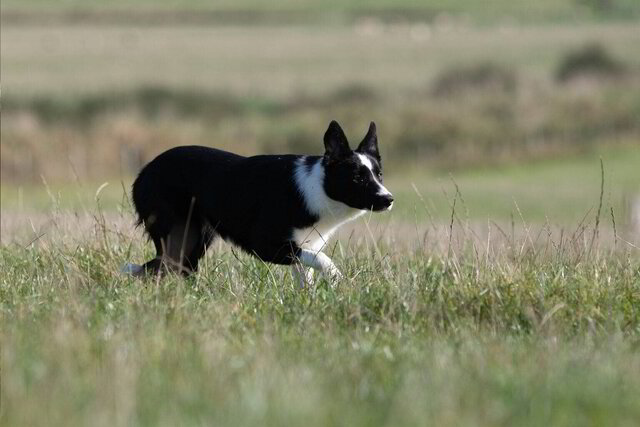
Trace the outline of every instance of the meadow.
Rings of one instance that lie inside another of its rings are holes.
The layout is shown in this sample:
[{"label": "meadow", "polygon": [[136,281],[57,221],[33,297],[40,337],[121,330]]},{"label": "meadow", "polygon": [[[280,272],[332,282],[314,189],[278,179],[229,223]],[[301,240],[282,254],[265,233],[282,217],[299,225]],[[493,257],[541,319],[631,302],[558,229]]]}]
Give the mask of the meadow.
[{"label": "meadow", "polygon": [[[6,0],[2,1],[2,90],[0,216],[0,425],[47,425],[236,425],[637,426],[640,419],[640,65],[637,3],[628,0],[515,2],[498,0],[483,4],[466,0],[343,2],[296,1],[248,2],[185,0],[86,1]],[[128,190],[140,166],[168,147],[187,144],[211,145],[245,154],[292,152],[322,154],[322,135],[330,119],[339,119],[354,144],[372,119],[378,124],[386,184],[396,198],[393,212],[366,216],[345,228],[325,248],[346,276],[337,282],[318,277],[314,286],[299,289],[287,268],[267,265],[222,242],[214,243],[197,274],[187,279],[175,276],[135,279],[118,273],[122,265],[151,257],[152,247],[135,224]]]},{"label": "meadow", "polygon": [[[19,245],[14,242],[1,248],[0,298],[2,311],[2,416],[4,425],[275,425],[304,423],[311,425],[634,425],[640,417],[640,361],[638,349],[640,326],[640,264],[636,245],[607,233],[604,217],[596,233],[594,217],[582,228],[561,233],[556,230],[502,235],[496,226],[488,237],[481,237],[458,221],[435,226],[432,235],[380,233],[373,223],[357,233],[344,235],[328,248],[347,278],[335,283],[319,278],[314,287],[299,289],[286,268],[269,266],[220,244],[214,246],[197,276],[135,279],[116,273],[122,264],[151,256],[151,247],[141,244],[140,232],[95,210],[86,215],[53,214],[47,232]],[[399,239],[412,239],[416,244],[409,250]]]}]

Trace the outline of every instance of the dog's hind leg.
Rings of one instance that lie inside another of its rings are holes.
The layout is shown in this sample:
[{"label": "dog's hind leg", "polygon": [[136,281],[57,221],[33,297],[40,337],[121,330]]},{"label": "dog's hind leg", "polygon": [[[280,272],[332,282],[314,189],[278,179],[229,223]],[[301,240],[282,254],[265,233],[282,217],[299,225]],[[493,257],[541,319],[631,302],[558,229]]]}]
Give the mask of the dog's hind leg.
[{"label": "dog's hind leg", "polygon": [[[156,232],[152,237],[156,252],[156,256],[142,265],[127,264],[122,271],[136,276],[154,275],[163,273],[163,267],[173,270],[181,271],[184,275],[191,271],[185,271],[186,266],[184,262],[184,248],[191,250],[193,234],[188,232],[183,225],[179,225],[171,227],[170,232],[164,236],[160,236]],[[185,239],[185,233],[188,238]]]},{"label": "dog's hind leg", "polygon": [[187,226],[186,223],[181,222],[171,227],[170,231],[167,235],[162,237],[157,236],[152,237],[156,251],[156,257],[150,260],[141,266],[133,264],[128,264],[123,267],[122,272],[138,276],[158,274],[162,272],[163,267],[181,273],[186,276],[197,270],[198,262],[215,236],[213,232],[203,230],[200,221],[194,221]]},{"label": "dog's hind leg", "polygon": [[121,272],[122,273],[130,275],[137,277],[141,277],[147,275],[152,275],[157,274],[161,271],[162,265],[162,252],[163,254],[162,246],[160,238],[153,238],[157,253],[156,257],[141,265],[129,263],[126,264],[122,267]]},{"label": "dog's hind leg", "polygon": [[197,262],[204,253],[204,245],[201,222],[195,218],[187,224],[186,222],[180,222],[174,225],[165,239],[162,239],[161,244],[162,261],[171,269],[178,271],[184,275],[188,275],[197,269]]},{"label": "dog's hind leg", "polygon": [[121,268],[120,273],[136,276],[140,275],[143,273],[144,267],[141,265],[131,263],[127,263]]},{"label": "dog's hind leg", "polygon": [[186,254],[185,263],[192,271],[197,271],[199,262],[201,258],[205,255],[206,251],[213,241],[216,235],[214,231],[207,226],[201,227],[199,238]]},{"label": "dog's hind leg", "polygon": [[132,275],[135,275],[133,276],[155,275],[160,273],[162,269],[162,258],[157,257],[150,260],[141,266],[140,270]]},{"label": "dog's hind leg", "polygon": [[125,264],[121,269],[121,273],[131,275],[137,277],[141,277],[147,275],[154,275],[161,271],[162,263],[162,256],[163,252],[160,238],[153,238],[156,248],[156,257],[141,265],[130,263]]}]

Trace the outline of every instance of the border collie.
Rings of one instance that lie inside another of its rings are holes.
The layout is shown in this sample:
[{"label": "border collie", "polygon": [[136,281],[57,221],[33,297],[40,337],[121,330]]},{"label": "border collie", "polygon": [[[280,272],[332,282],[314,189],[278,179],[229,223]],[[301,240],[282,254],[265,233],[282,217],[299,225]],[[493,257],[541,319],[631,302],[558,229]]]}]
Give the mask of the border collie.
[{"label": "border collie", "polygon": [[335,278],[343,277],[330,258],[321,251],[337,228],[369,211],[391,210],[393,203],[392,194],[382,185],[382,171],[375,124],[371,122],[366,135],[355,151],[351,149],[342,128],[332,120],[324,136],[325,156],[269,155],[246,157],[216,149],[199,146],[180,146],[162,153],[143,168],[133,185],[132,194],[139,221],[155,245],[156,257],[143,265],[127,264],[123,271],[136,275],[154,274],[162,271],[162,267],[188,275],[197,270],[199,261],[217,235],[266,262],[291,266],[301,285],[311,280],[312,272],[304,267],[321,271]]}]

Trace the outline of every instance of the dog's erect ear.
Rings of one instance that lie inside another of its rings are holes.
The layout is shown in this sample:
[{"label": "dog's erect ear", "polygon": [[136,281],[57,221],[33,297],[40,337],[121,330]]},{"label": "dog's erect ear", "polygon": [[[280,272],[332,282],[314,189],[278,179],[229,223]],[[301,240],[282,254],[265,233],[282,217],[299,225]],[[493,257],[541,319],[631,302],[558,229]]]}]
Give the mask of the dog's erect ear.
[{"label": "dog's erect ear", "polygon": [[378,160],[380,160],[380,155],[378,149],[378,142],[377,137],[376,126],[374,122],[371,122],[367,133],[362,141],[359,145],[356,151],[364,154],[368,154],[372,156]]},{"label": "dog's erect ear", "polygon": [[347,139],[340,125],[334,120],[332,120],[324,136],[325,156],[330,160],[338,160],[347,157],[351,152]]}]

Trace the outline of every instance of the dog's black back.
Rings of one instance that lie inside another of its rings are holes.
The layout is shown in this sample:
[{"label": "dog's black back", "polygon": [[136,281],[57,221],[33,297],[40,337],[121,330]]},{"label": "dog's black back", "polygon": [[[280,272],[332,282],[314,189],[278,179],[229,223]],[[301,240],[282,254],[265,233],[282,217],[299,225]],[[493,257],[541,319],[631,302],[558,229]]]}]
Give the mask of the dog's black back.
[{"label": "dog's black back", "polygon": [[168,244],[181,245],[182,242],[162,242],[178,224],[188,225],[189,231],[203,237],[188,248],[183,248],[187,265],[193,268],[198,255],[216,234],[267,261],[280,264],[290,264],[296,251],[290,241],[293,227],[298,228],[310,227],[318,218],[308,212],[292,178],[296,161],[300,156],[289,155],[245,157],[212,148],[197,146],[184,146],[171,149],[163,153],[143,168],[133,185],[133,200],[139,219],[154,242],[158,251],[165,252]]}]

